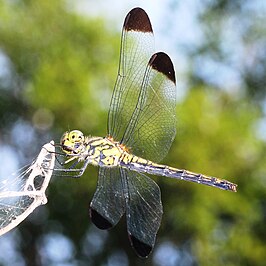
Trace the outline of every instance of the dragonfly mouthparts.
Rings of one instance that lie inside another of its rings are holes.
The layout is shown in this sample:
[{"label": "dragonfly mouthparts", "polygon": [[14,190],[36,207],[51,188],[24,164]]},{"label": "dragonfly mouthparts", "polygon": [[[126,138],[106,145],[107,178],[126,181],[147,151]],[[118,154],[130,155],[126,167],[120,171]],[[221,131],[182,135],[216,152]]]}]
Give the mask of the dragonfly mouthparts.
[{"label": "dragonfly mouthparts", "polygon": [[79,150],[78,152],[75,148],[64,145],[61,145],[61,147],[62,151],[66,153],[68,155],[79,154]]}]

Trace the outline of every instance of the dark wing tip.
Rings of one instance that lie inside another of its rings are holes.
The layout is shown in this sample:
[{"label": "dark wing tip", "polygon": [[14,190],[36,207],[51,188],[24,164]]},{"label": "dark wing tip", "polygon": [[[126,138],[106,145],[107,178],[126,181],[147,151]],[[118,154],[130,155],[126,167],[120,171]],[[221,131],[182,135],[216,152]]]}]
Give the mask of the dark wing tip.
[{"label": "dark wing tip", "polygon": [[174,67],[173,68],[173,64],[169,56],[166,54],[162,52],[157,52],[159,53],[156,53],[150,58],[149,65],[154,69],[163,74],[173,82],[176,83]]},{"label": "dark wing tip", "polygon": [[152,29],[152,27],[148,16],[146,12],[142,9],[137,7],[137,8],[132,9],[127,15],[125,19],[123,28],[127,31],[131,31],[148,32],[153,32]]},{"label": "dark wing tip", "polygon": [[136,252],[139,257],[143,258],[147,258],[148,256],[151,252],[153,248],[153,247],[145,243],[144,243],[133,236],[134,235],[129,234],[129,239],[132,246]]},{"label": "dark wing tip", "polygon": [[91,208],[89,208],[89,213],[91,220],[98,228],[104,230],[109,229],[114,226],[106,219],[95,210]]}]

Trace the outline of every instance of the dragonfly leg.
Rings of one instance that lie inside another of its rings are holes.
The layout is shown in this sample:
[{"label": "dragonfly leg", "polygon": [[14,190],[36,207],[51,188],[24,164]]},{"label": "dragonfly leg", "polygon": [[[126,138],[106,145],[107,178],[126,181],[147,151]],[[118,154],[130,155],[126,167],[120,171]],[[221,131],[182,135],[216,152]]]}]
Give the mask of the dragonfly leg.
[{"label": "dragonfly leg", "polygon": [[[58,159],[58,156],[56,156],[56,161],[62,166],[63,166],[76,159],[78,159],[78,156],[74,156],[69,158],[69,159],[62,162]],[[59,155],[61,155],[60,153]],[[77,161],[78,163],[78,160]]]},{"label": "dragonfly leg", "polygon": [[[78,161],[74,162],[69,168],[65,169],[53,169],[57,172],[54,174],[60,176],[65,177],[78,178],[82,176],[86,169],[88,164],[89,164],[89,160],[85,160],[83,166],[80,168],[73,168],[80,162]],[[66,165],[66,162],[65,164],[62,165]]]}]

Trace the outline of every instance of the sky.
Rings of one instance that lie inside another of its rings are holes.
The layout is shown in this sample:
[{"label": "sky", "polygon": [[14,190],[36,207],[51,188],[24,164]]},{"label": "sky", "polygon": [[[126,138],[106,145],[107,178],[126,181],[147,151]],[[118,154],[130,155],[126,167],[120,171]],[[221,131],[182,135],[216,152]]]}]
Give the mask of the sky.
[{"label": "sky", "polygon": [[[160,35],[163,35],[160,30],[164,26],[165,18],[167,8],[169,0],[162,1],[158,0],[153,0],[142,1],[138,0],[134,1],[127,0],[123,1],[119,0],[113,0],[111,6],[109,1],[105,0],[101,0],[96,2],[91,0],[78,0],[76,3],[76,8],[77,12],[83,14],[87,14],[91,16],[107,16],[107,21],[112,23],[112,27],[119,31],[121,30],[125,16],[132,8],[136,7],[140,7],[144,9],[148,14],[152,23],[156,41],[156,48],[159,50],[165,50],[164,48],[168,46],[170,49],[169,41],[163,41],[163,39],[169,39]],[[165,43],[162,45],[163,42]]]},{"label": "sky", "polygon": [[[178,94],[178,99],[182,100],[189,89],[186,79],[188,71],[191,71],[191,63],[193,64],[194,70],[200,76],[208,83],[224,90],[232,94],[239,94],[243,87],[241,73],[241,69],[243,60],[242,57],[246,55],[245,46],[242,42],[241,29],[241,24],[245,23],[245,17],[230,17],[229,13],[224,22],[228,24],[222,33],[223,40],[222,47],[226,54],[230,54],[232,61],[232,66],[226,65],[223,62],[215,61],[211,58],[199,57],[192,62],[188,60],[184,47],[197,47],[201,45],[205,37],[202,28],[198,19],[199,14],[204,11],[204,4],[199,1],[195,0],[180,1],[176,0],[134,0],[136,1],[128,0],[113,0],[111,6],[109,1],[105,0],[101,0],[96,2],[91,0],[77,0],[75,4],[74,8],[78,13],[91,16],[105,16],[108,26],[115,28],[117,31],[121,31],[124,19],[127,13],[133,8],[138,6],[144,9],[149,16],[152,24],[155,37],[155,43],[156,51],[164,51],[171,57],[176,71]],[[266,10],[266,1],[257,0],[252,2],[254,4],[243,4],[243,9],[253,10],[258,15],[262,13]]]}]

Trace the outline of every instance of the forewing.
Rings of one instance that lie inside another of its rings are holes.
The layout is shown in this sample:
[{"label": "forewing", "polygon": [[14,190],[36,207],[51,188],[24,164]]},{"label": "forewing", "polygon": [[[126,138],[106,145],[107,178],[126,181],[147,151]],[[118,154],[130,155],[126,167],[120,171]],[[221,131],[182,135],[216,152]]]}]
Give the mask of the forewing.
[{"label": "forewing", "polygon": [[117,141],[121,141],[138,101],[146,67],[150,57],[154,52],[154,40],[151,23],[145,11],[140,8],[133,8],[128,14],[125,19],[122,32],[119,69],[117,78],[111,101],[108,117],[108,134],[113,137]]},{"label": "forewing", "polygon": [[90,216],[92,221],[98,228],[103,229],[108,229],[116,225],[125,211],[125,205],[123,193],[122,179],[120,173],[119,168],[100,168],[99,171],[97,188],[90,205]]},{"label": "forewing", "polygon": [[161,221],[163,212],[162,207],[160,190],[157,184],[151,179],[147,176],[143,174],[129,171],[125,169],[121,169],[121,173],[123,177],[125,186],[125,191],[127,191],[126,198],[126,208],[127,228],[130,241],[137,254],[141,257],[147,257],[152,250],[154,246],[157,232],[160,226]]}]

